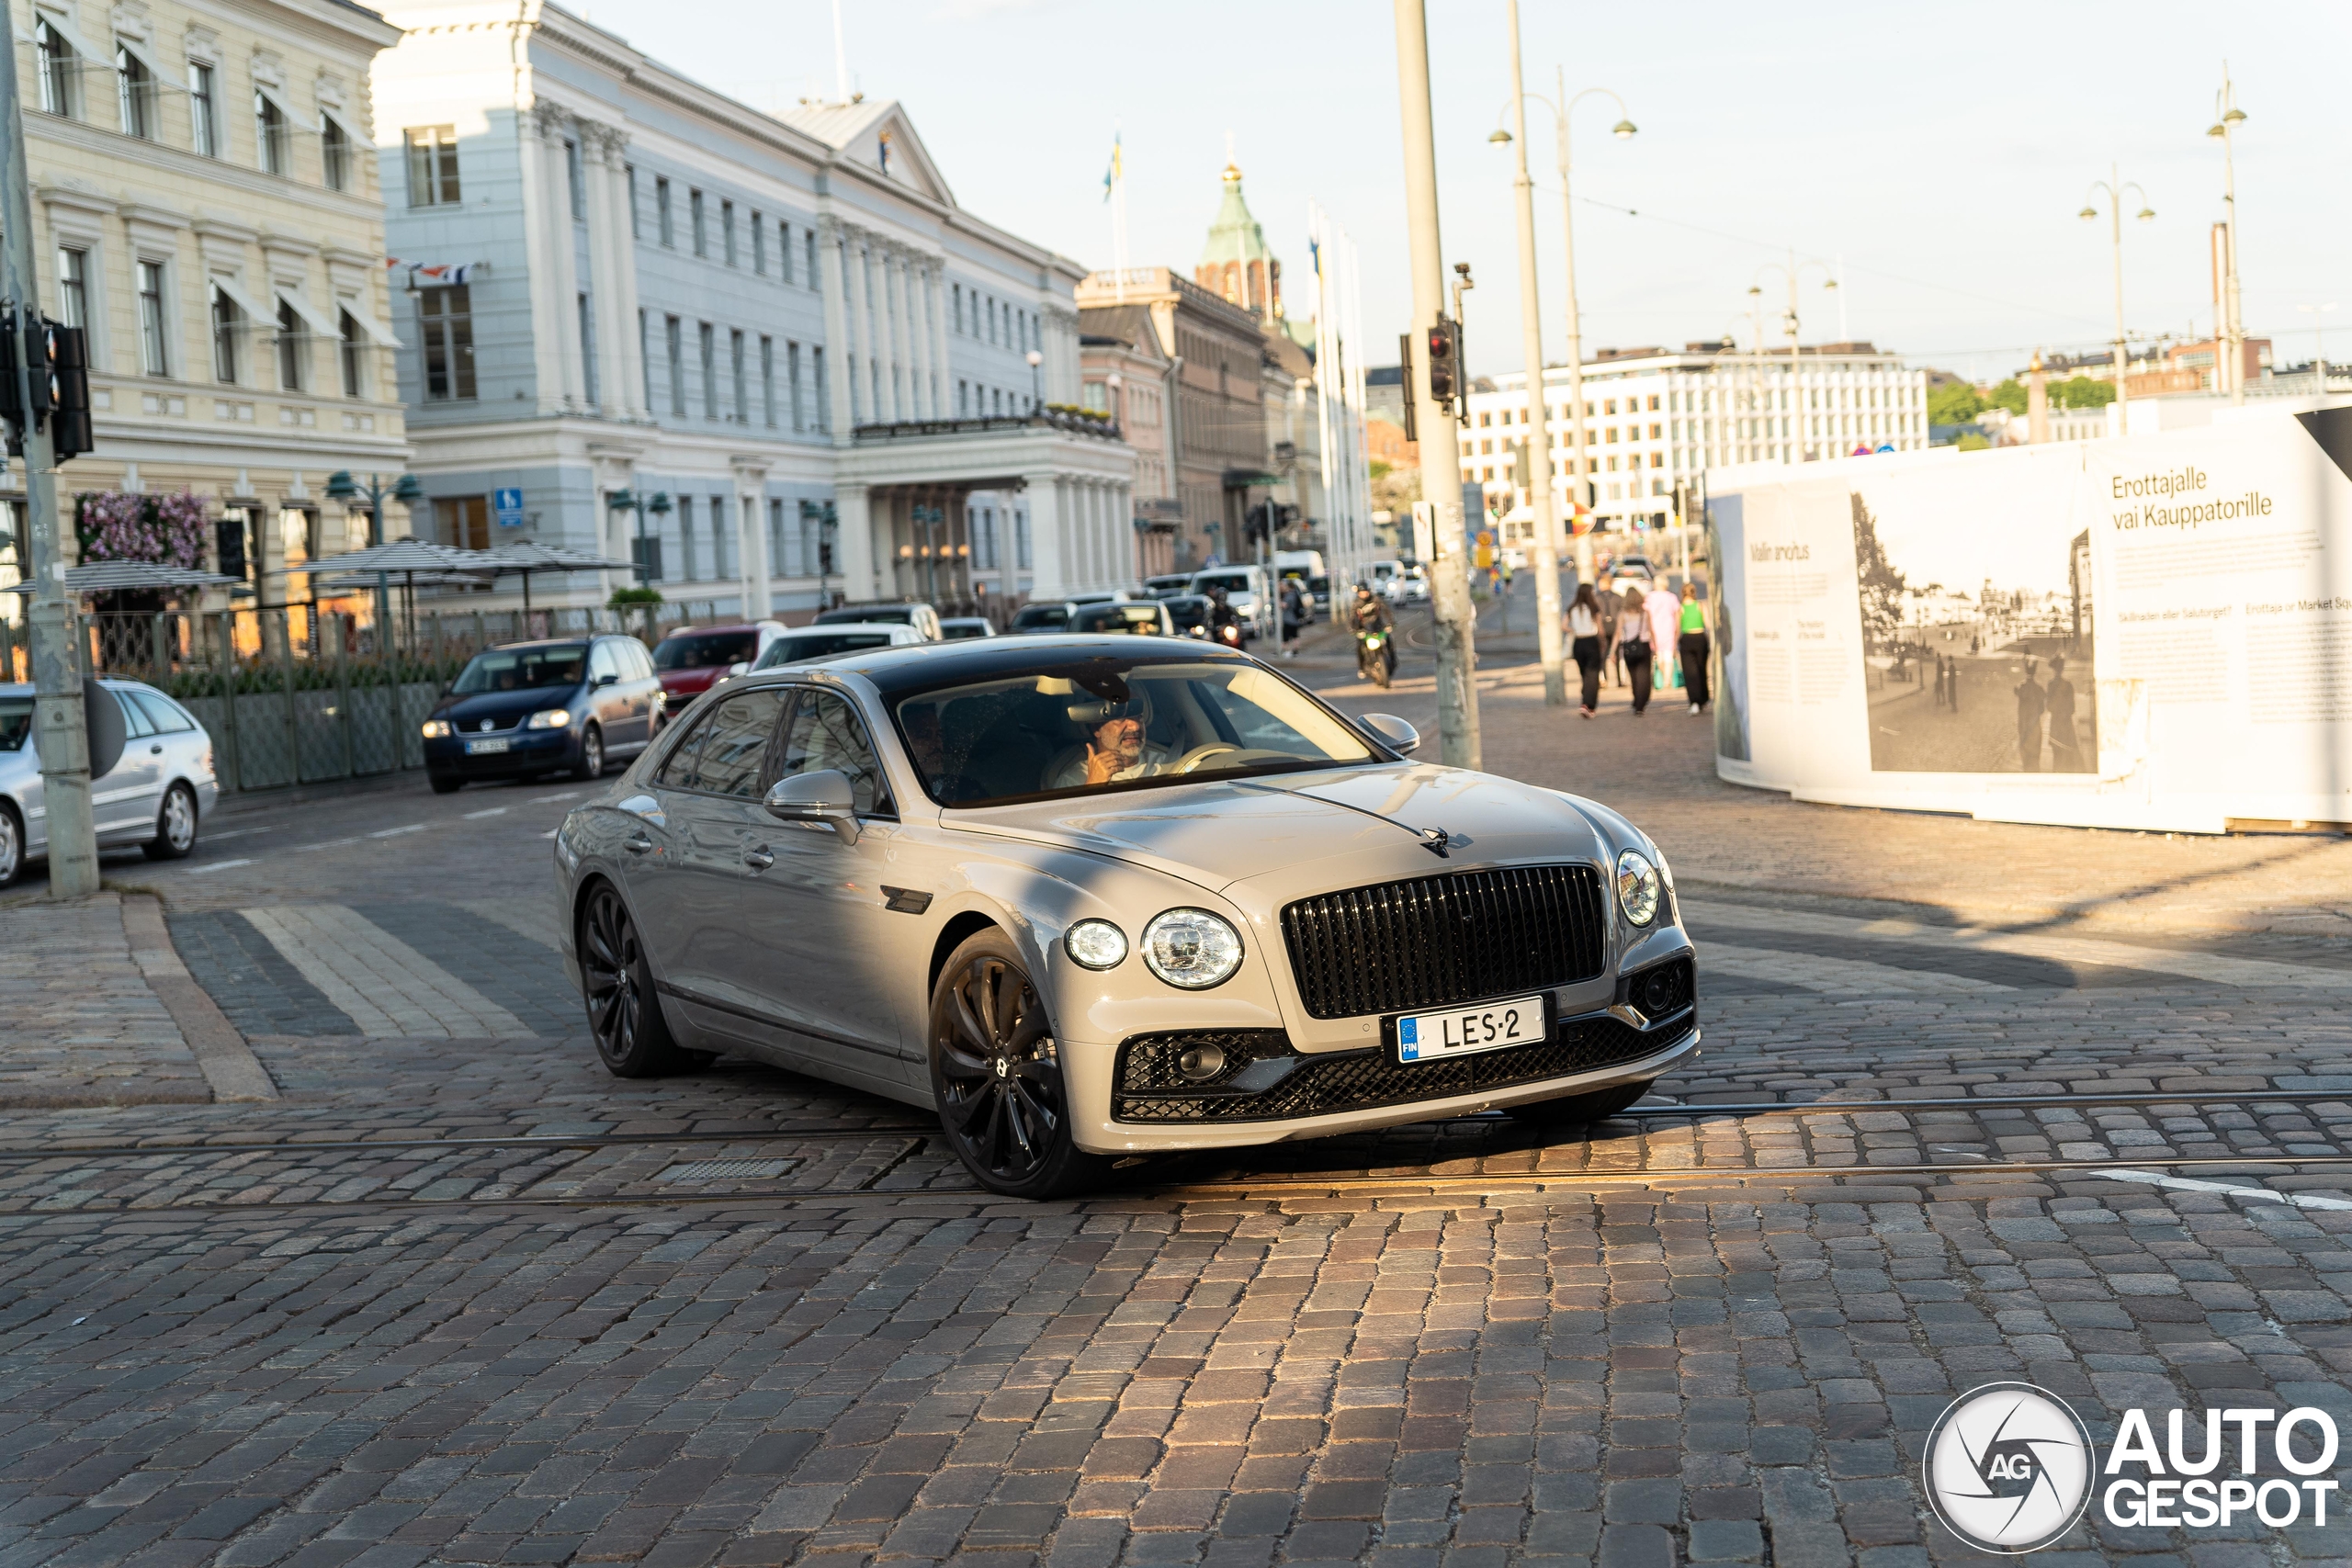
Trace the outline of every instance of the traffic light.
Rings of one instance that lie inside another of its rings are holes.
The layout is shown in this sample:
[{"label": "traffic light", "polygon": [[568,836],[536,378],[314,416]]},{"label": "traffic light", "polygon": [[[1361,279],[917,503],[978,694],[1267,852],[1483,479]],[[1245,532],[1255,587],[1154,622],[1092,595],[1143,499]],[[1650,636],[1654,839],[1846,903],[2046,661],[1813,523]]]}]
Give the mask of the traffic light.
[{"label": "traffic light", "polygon": [[1457,330],[1453,322],[1441,316],[1428,330],[1427,338],[1429,384],[1432,399],[1442,405],[1450,405],[1457,394],[1455,371],[1458,344]]},{"label": "traffic light", "polygon": [[62,462],[94,449],[85,328],[51,325],[47,330],[54,391],[51,427],[55,461]]},{"label": "traffic light", "polygon": [[1300,509],[1295,504],[1284,503],[1278,508],[1278,522],[1280,526],[1290,527],[1296,525],[1300,517]]},{"label": "traffic light", "polygon": [[243,581],[247,576],[246,524],[243,512],[233,511],[215,520],[218,564],[217,570],[222,575]]},{"label": "traffic light", "polygon": [[1401,378],[1404,393],[1402,406],[1405,437],[1409,442],[1418,442],[1417,420],[1415,412],[1417,401],[1413,389],[1414,345],[1415,334],[1409,331],[1400,334],[1400,357]]}]

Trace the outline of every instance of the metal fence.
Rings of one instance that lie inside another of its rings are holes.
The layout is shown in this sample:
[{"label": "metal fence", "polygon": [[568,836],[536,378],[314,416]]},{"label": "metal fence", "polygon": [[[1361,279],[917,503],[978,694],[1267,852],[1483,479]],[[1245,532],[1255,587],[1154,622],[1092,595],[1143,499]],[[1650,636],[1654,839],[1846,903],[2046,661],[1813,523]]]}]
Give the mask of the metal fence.
[{"label": "metal fence", "polygon": [[[383,637],[370,618],[311,605],[200,612],[99,612],[80,617],[77,648],[83,671],[143,681],[174,696],[203,724],[214,742],[215,770],[224,790],[256,791],[396,773],[423,767],[421,725],[470,658],[485,648],[532,638],[626,632],[652,646],[671,627],[716,620],[707,604],[684,603],[633,607],[626,613],[596,608],[426,614],[397,621]],[[25,626],[0,622],[0,680],[30,680]]]}]

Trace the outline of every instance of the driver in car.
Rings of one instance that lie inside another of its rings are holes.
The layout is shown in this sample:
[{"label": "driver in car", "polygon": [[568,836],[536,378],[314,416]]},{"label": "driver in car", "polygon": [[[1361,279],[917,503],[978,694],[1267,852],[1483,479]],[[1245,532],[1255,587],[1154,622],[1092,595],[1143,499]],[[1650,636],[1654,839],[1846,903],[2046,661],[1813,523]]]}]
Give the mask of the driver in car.
[{"label": "driver in car", "polygon": [[1147,739],[1142,704],[1133,702],[1103,705],[1086,745],[1059,767],[1045,787],[1051,789],[1071,788],[1152,776],[1170,771],[1178,759],[1175,753]]}]

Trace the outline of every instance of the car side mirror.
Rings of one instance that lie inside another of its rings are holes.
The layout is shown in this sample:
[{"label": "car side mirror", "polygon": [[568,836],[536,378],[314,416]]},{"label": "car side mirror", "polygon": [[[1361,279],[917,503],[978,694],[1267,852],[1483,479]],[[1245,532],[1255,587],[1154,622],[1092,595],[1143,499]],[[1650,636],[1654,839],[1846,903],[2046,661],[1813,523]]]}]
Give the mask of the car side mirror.
[{"label": "car side mirror", "polygon": [[780,821],[831,824],[844,844],[855,844],[861,831],[855,814],[854,788],[847,775],[837,770],[823,770],[784,778],[772,786],[763,799],[764,809]]},{"label": "car side mirror", "polygon": [[592,683],[593,689],[599,689],[618,683],[618,674],[607,672],[595,676]]},{"label": "car side mirror", "polygon": [[1401,754],[1411,755],[1419,749],[1421,739],[1416,728],[1399,716],[1387,714],[1373,713],[1363,716],[1361,723],[1382,741]]},{"label": "car side mirror", "polygon": [[729,676],[741,676],[749,672],[752,666],[747,661],[739,660],[729,665],[728,671]]}]

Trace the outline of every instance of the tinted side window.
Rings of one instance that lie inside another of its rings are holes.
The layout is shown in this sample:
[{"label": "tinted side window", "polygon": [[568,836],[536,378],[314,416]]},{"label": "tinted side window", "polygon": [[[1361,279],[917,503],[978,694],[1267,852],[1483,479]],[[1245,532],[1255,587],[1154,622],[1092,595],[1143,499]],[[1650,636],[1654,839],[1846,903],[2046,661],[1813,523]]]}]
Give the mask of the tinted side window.
[{"label": "tinted side window", "polygon": [[653,781],[658,786],[675,789],[693,788],[698,754],[710,729],[713,709],[703,714],[687,735],[666,755]]},{"label": "tinted side window", "polygon": [[125,693],[147,716],[155,733],[161,734],[188,731],[196,728],[194,722],[175,705],[159,694],[142,691]]},{"label": "tinted side window", "polygon": [[132,698],[131,694],[117,689],[114,694],[125,717],[127,739],[147,738],[154,734],[154,728],[141,706]]},{"label": "tinted side window", "polygon": [[631,639],[623,644],[631,666],[632,678],[639,680],[652,679],[655,675],[649,652],[640,642]]},{"label": "tinted side window", "polygon": [[601,641],[593,646],[589,665],[590,679],[592,682],[606,675],[620,677],[626,674],[619,664],[619,643]]},{"label": "tinted side window", "polygon": [[863,815],[894,810],[888,795],[886,783],[862,724],[847,701],[830,692],[803,692],[789,721],[778,777],[835,769],[847,775],[853,785],[856,810]]},{"label": "tinted side window", "polygon": [[719,703],[701,728],[705,736],[699,746],[694,787],[704,792],[746,799],[756,795],[768,747],[782,712],[786,691],[769,686],[737,694]]}]

